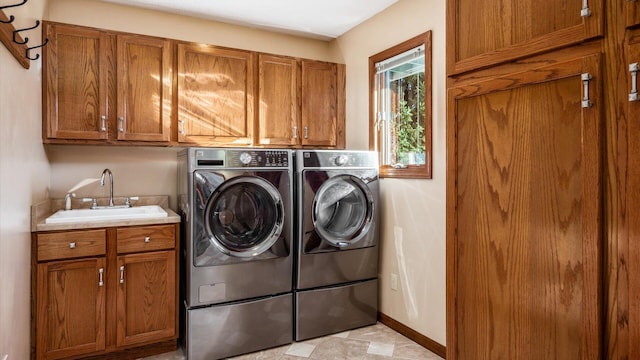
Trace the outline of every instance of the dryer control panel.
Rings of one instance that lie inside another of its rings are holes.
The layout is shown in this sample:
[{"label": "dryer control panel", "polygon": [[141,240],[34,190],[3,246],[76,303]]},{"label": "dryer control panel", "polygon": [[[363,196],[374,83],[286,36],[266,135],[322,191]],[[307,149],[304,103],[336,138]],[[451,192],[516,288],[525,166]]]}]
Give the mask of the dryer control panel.
[{"label": "dryer control panel", "polygon": [[[297,160],[299,165],[305,168],[375,168],[378,166],[376,153],[367,151],[336,151],[310,150],[308,151],[302,151],[301,159]],[[300,151],[297,155],[300,156]]]}]

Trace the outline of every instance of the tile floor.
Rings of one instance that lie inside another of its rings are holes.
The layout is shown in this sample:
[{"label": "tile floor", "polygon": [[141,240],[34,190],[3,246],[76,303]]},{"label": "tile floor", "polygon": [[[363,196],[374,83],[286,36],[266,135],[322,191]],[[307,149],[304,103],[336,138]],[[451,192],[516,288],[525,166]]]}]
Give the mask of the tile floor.
[{"label": "tile floor", "polygon": [[[258,352],[230,358],[234,360],[287,360],[304,359],[333,360],[373,360],[406,359],[442,360],[442,358],[400,334],[380,323],[374,325],[324,337],[291,344]],[[184,353],[180,349],[174,352],[148,357],[140,360],[185,360]]]}]

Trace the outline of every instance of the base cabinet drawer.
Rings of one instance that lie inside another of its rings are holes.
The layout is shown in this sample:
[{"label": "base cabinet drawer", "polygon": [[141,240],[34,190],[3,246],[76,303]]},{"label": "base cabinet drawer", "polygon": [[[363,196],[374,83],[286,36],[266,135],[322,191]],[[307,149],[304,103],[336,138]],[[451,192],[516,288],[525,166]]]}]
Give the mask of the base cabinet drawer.
[{"label": "base cabinet drawer", "polygon": [[117,229],[117,248],[119,254],[147,251],[171,249],[175,247],[175,227],[172,225],[161,225],[159,226],[147,226],[120,228]]},{"label": "base cabinet drawer", "polygon": [[100,229],[98,230],[74,231],[37,234],[37,261],[43,261],[106,255],[106,229]]}]

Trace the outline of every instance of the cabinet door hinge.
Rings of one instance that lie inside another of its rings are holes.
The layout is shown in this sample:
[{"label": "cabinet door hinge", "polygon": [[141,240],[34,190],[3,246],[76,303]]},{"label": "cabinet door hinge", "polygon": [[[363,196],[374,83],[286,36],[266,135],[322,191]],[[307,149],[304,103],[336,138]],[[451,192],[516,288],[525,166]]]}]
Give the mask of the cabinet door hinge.
[{"label": "cabinet door hinge", "polygon": [[588,0],[583,0],[583,3],[582,8],[580,13],[581,17],[587,17],[591,16],[591,11],[589,8],[588,4]]},{"label": "cabinet door hinge", "polygon": [[581,74],[581,78],[583,85],[583,98],[581,102],[581,107],[584,108],[588,108],[592,106],[594,104],[590,101],[589,92],[589,85],[590,81],[592,78],[591,74],[587,73],[583,73]]}]

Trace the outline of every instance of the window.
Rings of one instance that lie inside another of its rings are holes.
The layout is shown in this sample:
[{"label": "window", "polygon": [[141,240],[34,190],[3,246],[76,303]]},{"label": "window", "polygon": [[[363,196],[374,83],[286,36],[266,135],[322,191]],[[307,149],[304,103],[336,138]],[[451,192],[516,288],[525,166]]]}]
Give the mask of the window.
[{"label": "window", "polygon": [[431,30],[373,56],[369,57],[370,91],[370,149],[379,151],[380,177],[411,178],[431,178]]}]

